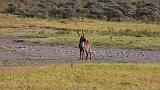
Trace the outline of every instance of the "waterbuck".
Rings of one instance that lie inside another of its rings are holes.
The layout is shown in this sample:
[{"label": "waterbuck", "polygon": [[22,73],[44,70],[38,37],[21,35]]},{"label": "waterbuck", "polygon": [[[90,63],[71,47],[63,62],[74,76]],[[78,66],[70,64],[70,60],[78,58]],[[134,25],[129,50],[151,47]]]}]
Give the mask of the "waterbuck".
[{"label": "waterbuck", "polygon": [[80,59],[78,60],[83,60],[83,57],[86,53],[86,59],[87,61],[89,55],[90,57],[90,61],[91,59],[91,43],[85,38],[83,30],[82,31],[82,35],[79,34],[77,30],[77,32],[80,37],[79,45],[80,55]]}]

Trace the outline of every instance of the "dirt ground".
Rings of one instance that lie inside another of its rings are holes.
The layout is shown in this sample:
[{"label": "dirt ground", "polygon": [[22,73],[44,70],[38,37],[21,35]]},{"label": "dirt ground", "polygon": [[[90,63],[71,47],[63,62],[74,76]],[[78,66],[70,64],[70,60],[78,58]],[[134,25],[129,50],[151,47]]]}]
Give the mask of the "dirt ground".
[{"label": "dirt ground", "polygon": [[6,49],[0,49],[0,66],[18,65],[20,64],[24,65],[33,64],[31,65],[40,64],[45,64],[64,63],[160,63],[160,51],[138,50],[122,49],[111,49],[97,48],[93,48],[92,55],[92,61],[89,60],[85,61],[79,61],[79,52],[78,45],[74,47],[68,46],[56,46],[38,45],[27,45],[23,43],[23,39],[19,38],[1,38],[0,41],[0,46]]}]

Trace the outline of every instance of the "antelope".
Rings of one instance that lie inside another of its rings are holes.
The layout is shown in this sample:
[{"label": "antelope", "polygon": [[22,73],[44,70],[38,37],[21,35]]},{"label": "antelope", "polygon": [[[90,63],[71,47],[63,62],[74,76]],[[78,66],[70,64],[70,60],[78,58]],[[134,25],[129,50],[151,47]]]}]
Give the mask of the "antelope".
[{"label": "antelope", "polygon": [[80,59],[78,59],[83,61],[83,57],[85,53],[86,55],[86,59],[87,61],[89,55],[90,57],[90,61],[91,59],[91,43],[85,38],[83,30],[82,29],[82,34],[81,36],[77,30],[77,32],[80,38],[79,43],[80,57]]}]

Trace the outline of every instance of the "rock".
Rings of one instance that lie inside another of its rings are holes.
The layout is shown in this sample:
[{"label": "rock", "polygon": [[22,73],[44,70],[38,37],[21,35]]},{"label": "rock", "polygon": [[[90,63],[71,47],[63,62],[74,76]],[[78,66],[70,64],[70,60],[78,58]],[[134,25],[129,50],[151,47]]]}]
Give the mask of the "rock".
[{"label": "rock", "polygon": [[14,42],[24,42],[24,40],[14,40]]}]

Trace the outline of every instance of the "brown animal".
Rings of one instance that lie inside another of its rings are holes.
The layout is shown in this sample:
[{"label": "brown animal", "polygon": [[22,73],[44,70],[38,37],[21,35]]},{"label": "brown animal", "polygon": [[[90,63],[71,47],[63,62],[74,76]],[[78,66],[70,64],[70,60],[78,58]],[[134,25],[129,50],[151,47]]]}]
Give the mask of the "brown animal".
[{"label": "brown animal", "polygon": [[91,43],[85,38],[83,30],[82,31],[82,35],[81,35],[77,32],[80,37],[79,45],[80,55],[80,59],[78,60],[83,60],[83,57],[86,53],[86,59],[87,61],[89,55],[90,57],[90,61],[91,59]]}]

